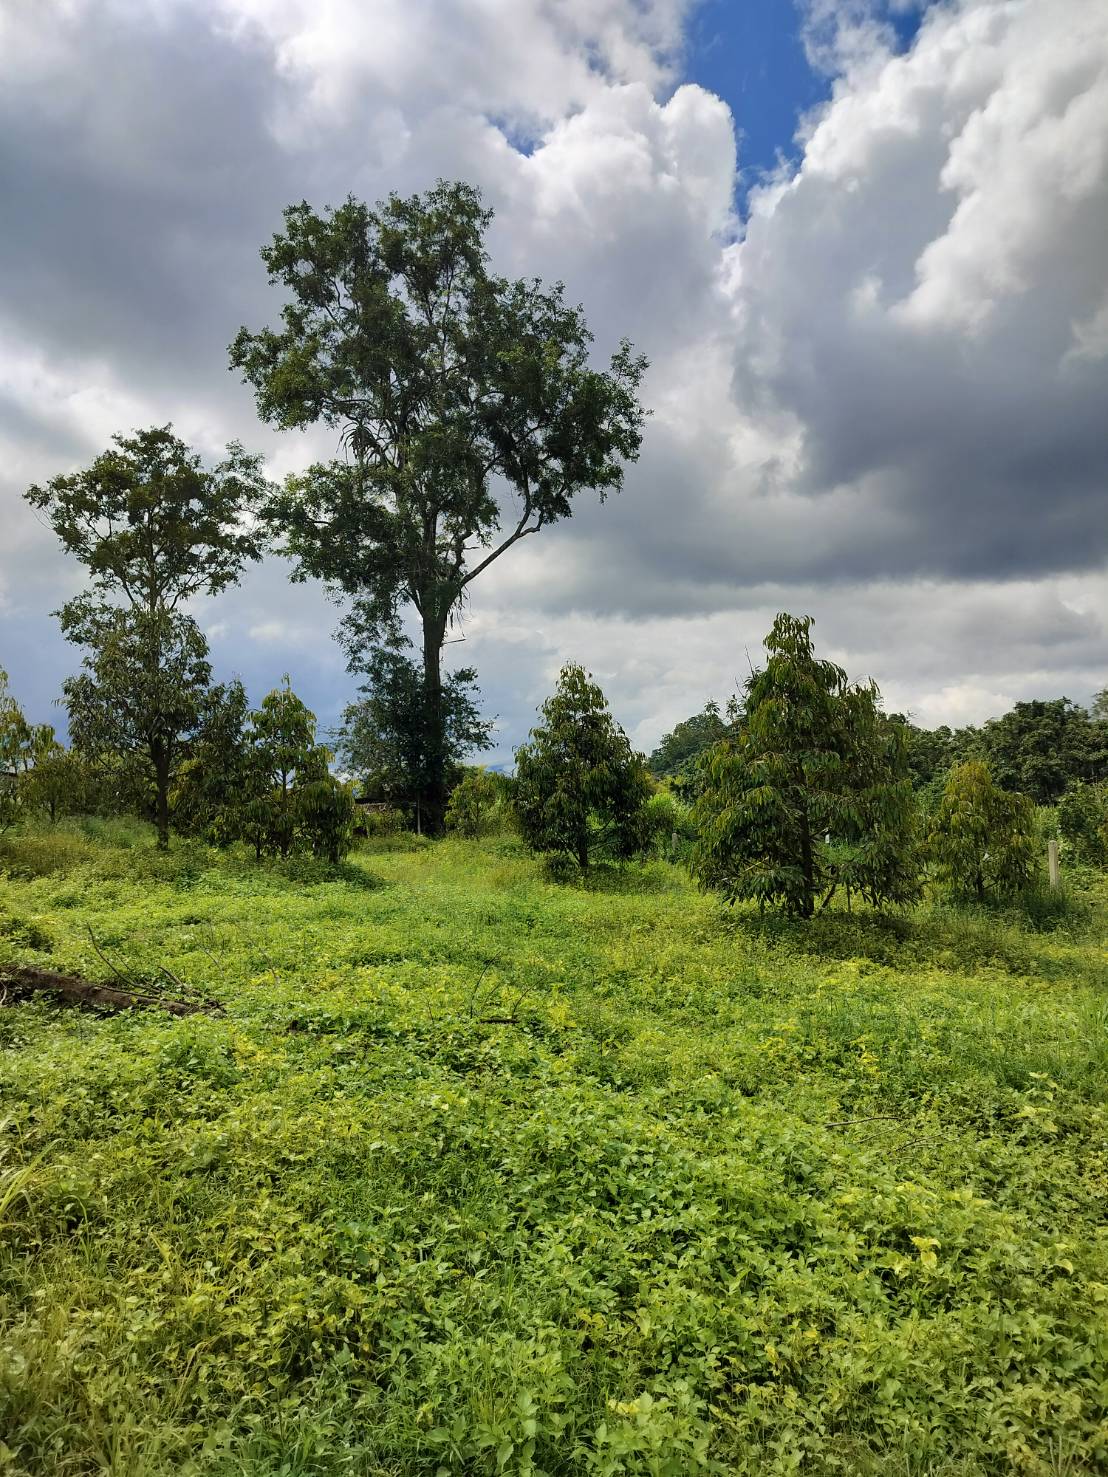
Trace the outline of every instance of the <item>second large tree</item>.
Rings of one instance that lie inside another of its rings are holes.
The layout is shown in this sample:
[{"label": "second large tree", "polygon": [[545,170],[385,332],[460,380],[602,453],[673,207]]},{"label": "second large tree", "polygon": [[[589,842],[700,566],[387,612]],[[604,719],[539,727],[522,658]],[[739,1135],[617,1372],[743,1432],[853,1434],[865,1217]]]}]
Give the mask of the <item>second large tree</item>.
[{"label": "second large tree", "polygon": [[441,827],[447,797],[442,648],[472,581],[517,541],[571,515],[575,494],[619,490],[625,463],[638,455],[644,413],[637,394],[646,363],[624,340],[605,370],[589,365],[590,334],[580,309],[566,304],[561,284],[546,289],[538,280],[510,280],[491,274],[484,238],[492,216],[470,185],[441,183],[425,194],[368,206],[353,199],[320,215],[304,202],[285,211],[285,228],[262,253],[272,281],[288,293],[281,330],[240,331],[231,348],[232,363],[255,388],[260,416],[287,429],[321,422],[341,433],[342,456],[290,479],[269,510],[303,576],[319,577],[352,600],[344,631],[355,668],[368,648],[403,644],[402,619],[409,606],[421,625],[428,783],[420,802],[433,830]]}]

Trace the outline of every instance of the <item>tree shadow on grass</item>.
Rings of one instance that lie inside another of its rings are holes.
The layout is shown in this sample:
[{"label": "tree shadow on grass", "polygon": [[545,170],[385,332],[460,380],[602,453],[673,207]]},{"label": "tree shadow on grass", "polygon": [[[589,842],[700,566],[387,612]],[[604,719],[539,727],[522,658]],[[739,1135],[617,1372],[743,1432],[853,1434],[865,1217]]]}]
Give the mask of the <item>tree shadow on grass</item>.
[{"label": "tree shadow on grass", "polygon": [[755,907],[739,905],[718,920],[721,931],[788,954],[827,960],[859,959],[890,968],[936,969],[967,974],[982,969],[1000,969],[1015,976],[1098,984],[1108,983],[1104,961],[1095,958],[1080,938],[1084,924],[1074,933],[1035,931],[1026,927],[1019,914],[1010,910],[924,906],[913,911],[881,913],[865,910],[828,912],[809,920],[792,919],[776,913],[759,913]]}]

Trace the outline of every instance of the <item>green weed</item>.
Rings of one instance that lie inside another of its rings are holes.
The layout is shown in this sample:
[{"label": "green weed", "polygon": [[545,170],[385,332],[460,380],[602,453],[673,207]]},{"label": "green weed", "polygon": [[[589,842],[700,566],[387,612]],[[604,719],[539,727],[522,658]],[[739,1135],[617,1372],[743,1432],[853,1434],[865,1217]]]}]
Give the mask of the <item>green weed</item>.
[{"label": "green weed", "polygon": [[76,866],[30,866],[27,837],[6,841],[0,914],[33,922],[46,945],[9,933],[13,956],[102,979],[109,974],[90,939],[131,978],[173,977],[226,1006],[227,1017],[101,1016],[30,1002],[0,1010],[0,1469],[14,1477],[102,1472],[132,1477],[437,1474],[903,1474],[908,1477],[1091,1473],[1108,1463],[1108,1237],[1108,1010],[1103,898],[1090,891],[1087,914],[1039,932],[1020,917],[929,908],[887,920],[833,910],[807,927],[720,908],[663,861],[554,886],[512,842],[368,843],[342,868],[285,869],[189,847],[151,864],[148,844],[67,832]]}]

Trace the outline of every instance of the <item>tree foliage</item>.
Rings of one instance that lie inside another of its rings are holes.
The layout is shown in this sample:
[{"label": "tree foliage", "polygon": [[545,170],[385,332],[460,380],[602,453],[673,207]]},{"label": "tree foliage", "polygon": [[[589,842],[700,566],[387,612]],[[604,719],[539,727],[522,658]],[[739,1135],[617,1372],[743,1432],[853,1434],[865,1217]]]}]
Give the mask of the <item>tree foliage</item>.
[{"label": "tree foliage", "polygon": [[555,692],[540,708],[543,722],[531,731],[529,741],[517,749],[513,804],[522,835],[535,852],[572,857],[583,873],[597,855],[627,860],[649,841],[649,820],[646,807],[652,789],[643,756],[633,751],[624,732],[612,716],[603,693],[581,666],[571,663],[562,668]]},{"label": "tree foliage", "polygon": [[351,791],[330,773],[330,751],[316,741],[316,717],[294,693],[286,677],[284,684],[268,694],[249,718],[246,734],[244,786],[237,803],[232,802],[228,831],[235,831],[254,848],[258,856],[273,854],[285,857],[295,850],[308,850],[335,862],[349,850],[353,833],[354,807]]},{"label": "tree foliage", "polygon": [[31,729],[18,702],[9,690],[7,673],[0,668],[0,830],[7,829],[17,817],[20,803],[19,780],[26,767],[31,741]]},{"label": "tree foliage", "polygon": [[200,726],[211,677],[207,644],[195,621],[175,610],[113,607],[87,597],[69,602],[61,613],[63,634],[88,650],[81,673],[64,681],[63,690],[73,747],[92,760],[106,753],[123,755],[140,766],[152,798],[159,846],[168,846],[170,789],[190,739]]},{"label": "tree foliage", "polygon": [[1065,697],[1054,700],[1019,702],[1006,715],[988,721],[980,731],[979,756],[985,760],[996,782],[1004,789],[1027,794],[1035,805],[1055,805],[1072,782],[1093,782],[1108,777],[1108,723],[1091,720],[1085,710]]},{"label": "tree foliage", "polygon": [[875,684],[851,684],[842,668],[815,656],[810,635],[811,618],[781,614],[766,639],[767,663],[746,685],[744,709],[735,731],[709,752],[692,818],[699,833],[692,860],[693,871],[705,885],[718,889],[731,901],[747,898],[778,905],[790,914],[808,918],[841,887],[862,895],[875,906],[911,901],[918,893],[915,814],[902,729],[883,717]]},{"label": "tree foliage", "polygon": [[446,815],[447,828],[469,839],[480,837],[488,831],[495,810],[501,797],[501,790],[496,778],[482,766],[468,767],[451,792]]},{"label": "tree foliage", "polygon": [[1108,784],[1090,785],[1080,783],[1071,787],[1062,797],[1057,808],[1058,828],[1060,834],[1078,861],[1091,866],[1102,866],[1108,863]]},{"label": "tree foliage", "polygon": [[678,723],[673,730],[665,734],[647,761],[650,772],[658,778],[684,777],[692,763],[726,736],[735,715],[729,712],[726,719],[718,703],[713,700],[707,703],[703,710]]},{"label": "tree foliage", "polygon": [[637,456],[644,413],[636,396],[646,362],[622,342],[606,370],[589,364],[591,338],[580,309],[566,304],[561,284],[546,289],[537,279],[513,281],[491,274],[484,238],[492,216],[470,185],[442,182],[427,193],[368,206],[352,198],[320,215],[305,202],[285,210],[285,229],[261,252],[271,280],[287,293],[280,329],[240,330],[231,348],[231,362],[255,389],[260,416],[284,428],[322,423],[340,432],[345,456],[290,479],[268,508],[303,576],[319,576],[354,602],[346,634],[357,666],[366,646],[396,645],[402,609],[412,606],[422,626],[422,669],[429,768],[423,783],[422,804],[434,830],[442,826],[449,761],[440,650],[473,580],[515,543],[572,514],[573,499],[585,488],[604,496],[622,486],[623,464]]},{"label": "tree foliage", "polygon": [[28,811],[44,814],[52,825],[63,816],[95,814],[104,811],[115,813],[124,808],[123,797],[108,786],[109,770],[73,749],[65,749],[55,738],[39,755],[21,782],[22,803]]},{"label": "tree foliage", "polygon": [[174,825],[183,833],[203,836],[214,844],[220,845],[235,838],[231,819],[247,790],[249,745],[246,730],[249,709],[248,698],[241,681],[235,681],[210,688],[204,695],[197,732],[179,769],[171,797],[171,809]]},{"label": "tree foliage", "polygon": [[331,752],[316,740],[316,718],[292,690],[288,679],[266,696],[257,710],[249,713],[245,691],[238,681],[208,692],[201,725],[173,795],[176,824],[221,846],[241,839],[253,848],[257,857],[306,851],[335,862],[348,852],[353,836],[354,806],[351,790],[330,772]]},{"label": "tree foliage", "polygon": [[229,443],[225,460],[211,470],[165,425],[114,437],[114,445],[86,468],[29,488],[25,495],[32,506],[44,513],[65,548],[88,569],[94,589],[103,595],[149,611],[172,610],[198,593],[215,594],[236,581],[245,562],[260,557],[263,545],[258,528],[247,526],[245,518],[260,505],[267,488],[259,456],[247,453],[238,442]]},{"label": "tree foliage", "polygon": [[210,471],[166,425],[114,438],[114,445],[84,469],[27,489],[27,501],[45,514],[63,544],[89,571],[92,587],[59,611],[64,636],[89,650],[83,673],[64,684],[71,732],[78,747],[91,756],[106,748],[141,757],[151,787],[159,847],[169,845],[169,791],[189,733],[197,727],[210,674],[204,635],[180,607],[196,594],[215,594],[236,581],[245,562],[262,554],[262,537],[247,521],[267,490],[259,458],[230,443],[226,460]]},{"label": "tree foliage", "polygon": [[1034,867],[1034,811],[1030,797],[1005,790],[995,782],[986,763],[972,759],[952,768],[928,834],[927,849],[939,879],[957,895],[984,901],[990,896],[1016,893],[1031,880]]},{"label": "tree foliage", "polygon": [[346,707],[338,740],[339,755],[345,768],[356,776],[364,796],[409,809],[422,830],[421,800],[436,781],[438,764],[444,764],[448,779],[455,777],[468,754],[486,747],[492,725],[479,714],[474,671],[466,667],[444,677],[441,684],[440,728],[433,723],[427,704],[422,669],[399,651],[380,647],[366,658],[366,683],[360,688],[361,700]]}]

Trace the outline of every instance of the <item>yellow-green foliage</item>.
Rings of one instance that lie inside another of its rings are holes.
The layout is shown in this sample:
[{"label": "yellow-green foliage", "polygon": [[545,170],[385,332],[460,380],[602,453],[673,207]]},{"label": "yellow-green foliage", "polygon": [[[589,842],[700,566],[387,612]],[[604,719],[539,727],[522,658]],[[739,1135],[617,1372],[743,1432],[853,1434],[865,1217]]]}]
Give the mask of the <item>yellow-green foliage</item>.
[{"label": "yellow-green foliage", "polygon": [[106,977],[87,930],[123,971],[154,988],[161,966],[227,1006],[225,1019],[144,1013],[106,1018],[34,1002],[0,1010],[0,1469],[8,1477],[36,1474],[459,1474],[915,1474],[1092,1474],[1107,1462],[1108,1242],[1104,1235],[1108,1059],[1103,906],[1088,934],[1031,934],[1001,920],[939,912],[880,922],[830,912],[809,927],[721,908],[664,861],[596,878],[590,887],[549,886],[513,841],[362,850],[344,869],[272,870],[194,847],[147,864],[148,851],[95,837],[72,840],[69,870],[26,860],[18,837],[0,844],[5,945],[26,961]]}]

